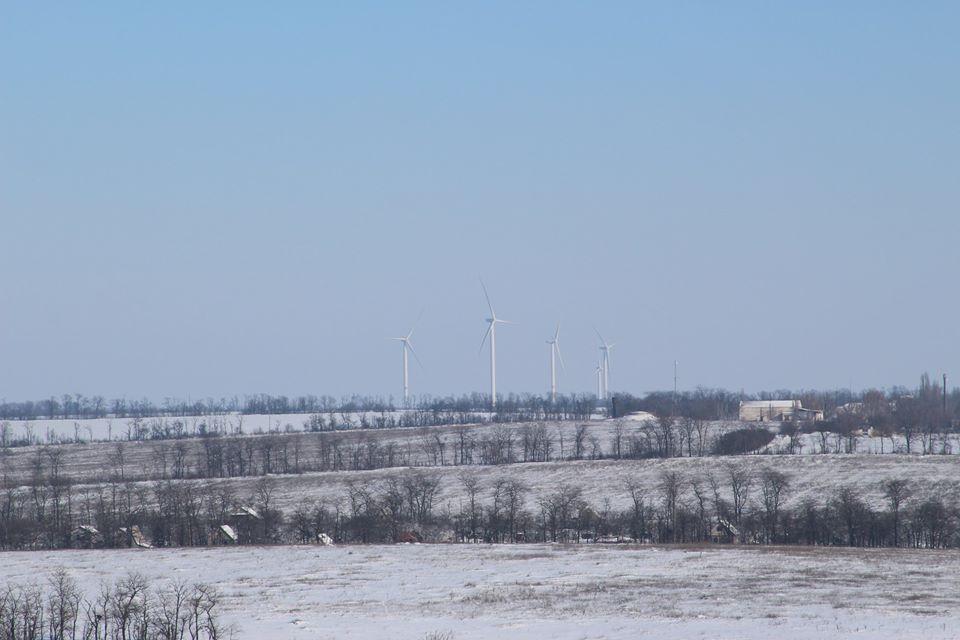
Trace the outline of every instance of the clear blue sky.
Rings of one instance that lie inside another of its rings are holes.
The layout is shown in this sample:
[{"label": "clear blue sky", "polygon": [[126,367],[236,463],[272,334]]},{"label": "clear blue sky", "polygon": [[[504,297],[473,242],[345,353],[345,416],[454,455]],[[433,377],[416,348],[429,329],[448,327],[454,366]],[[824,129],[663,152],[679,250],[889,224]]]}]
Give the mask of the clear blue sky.
[{"label": "clear blue sky", "polygon": [[699,385],[746,389],[914,384],[922,370],[960,373],[957,241],[960,237],[960,3],[870,2],[782,3],[505,2],[501,3],[3,3],[0,17],[0,398],[19,399],[71,392],[149,398],[271,393],[399,393],[399,345],[384,338],[401,334],[425,307],[414,341],[426,368],[411,371],[413,392],[443,394],[487,389],[487,359],[478,355],[486,311],[477,276],[486,280],[499,314],[519,323],[498,332],[500,391],[546,391],[549,338],[558,319],[567,367],[560,390],[592,391],[597,327],[613,342],[611,387],[636,392],[672,387],[672,360],[681,361],[681,388]]}]

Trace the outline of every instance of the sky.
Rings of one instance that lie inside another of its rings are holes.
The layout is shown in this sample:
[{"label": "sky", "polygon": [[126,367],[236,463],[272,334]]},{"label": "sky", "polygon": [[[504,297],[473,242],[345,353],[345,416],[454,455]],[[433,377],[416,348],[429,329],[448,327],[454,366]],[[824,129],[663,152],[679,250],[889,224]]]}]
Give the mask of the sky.
[{"label": "sky", "polygon": [[549,340],[560,321],[561,392],[593,391],[598,329],[613,347],[610,388],[635,393],[672,388],[675,359],[681,390],[701,386],[745,390],[915,385],[923,371],[960,375],[958,256],[960,184],[960,4],[880,2],[532,2],[0,3],[0,399],[17,400],[69,393],[115,397],[218,397],[255,393],[400,395],[400,345],[386,338],[404,334],[419,317],[412,339],[423,365],[410,368],[412,393],[441,395],[488,390],[488,356],[479,352],[487,311],[479,278],[485,280],[498,315],[518,323],[498,328],[498,392],[546,392],[549,382]]}]

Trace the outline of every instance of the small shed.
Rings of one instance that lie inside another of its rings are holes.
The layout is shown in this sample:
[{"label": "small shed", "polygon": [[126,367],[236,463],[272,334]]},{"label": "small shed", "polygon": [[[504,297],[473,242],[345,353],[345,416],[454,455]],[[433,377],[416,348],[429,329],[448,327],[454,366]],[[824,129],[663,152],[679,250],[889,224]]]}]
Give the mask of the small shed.
[{"label": "small shed", "polygon": [[818,421],[823,420],[823,411],[803,408],[801,400],[775,400],[741,401],[739,407],[739,420],[743,422],[789,421],[800,420]]},{"label": "small shed", "polygon": [[74,546],[80,548],[92,548],[98,546],[102,543],[103,538],[98,529],[90,525],[80,525],[71,532],[71,536]]},{"label": "small shed", "polygon": [[222,524],[214,530],[214,539],[215,543],[232,545],[238,543],[238,533],[228,524]]},{"label": "small shed", "polygon": [[246,519],[255,520],[261,520],[262,518],[258,511],[248,506],[242,506],[230,514],[232,518],[244,520]]},{"label": "small shed", "polygon": [[143,548],[152,548],[152,545],[142,532],[138,525],[134,525],[130,527],[120,527],[117,532],[118,543],[123,546]]},{"label": "small shed", "polygon": [[230,513],[227,523],[236,536],[236,543],[241,544],[247,544],[263,540],[264,535],[264,520],[262,515],[254,508],[247,506],[240,506]]},{"label": "small shed", "polygon": [[711,527],[710,536],[712,542],[719,544],[738,544],[740,541],[740,535],[738,530],[733,524],[720,517]]},{"label": "small shed", "polygon": [[398,543],[408,543],[406,544],[420,543],[422,542],[422,538],[420,534],[416,531],[409,530],[400,532],[398,539]]}]

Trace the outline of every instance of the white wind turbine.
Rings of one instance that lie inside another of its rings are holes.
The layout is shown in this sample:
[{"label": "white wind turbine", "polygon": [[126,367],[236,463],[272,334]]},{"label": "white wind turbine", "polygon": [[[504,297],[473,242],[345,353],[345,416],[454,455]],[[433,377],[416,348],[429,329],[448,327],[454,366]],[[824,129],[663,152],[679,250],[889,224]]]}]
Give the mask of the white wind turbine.
[{"label": "white wind turbine", "polygon": [[515,324],[509,321],[497,318],[484,283],[481,279],[481,285],[483,289],[490,313],[490,317],[486,319],[488,327],[480,346],[481,353],[489,335],[490,349],[491,400],[491,404],[492,408],[496,409],[496,361],[495,328],[497,324]]},{"label": "white wind turbine", "polygon": [[600,364],[602,370],[600,374],[602,383],[601,388],[600,399],[606,399],[609,393],[610,352],[615,345],[614,343],[607,343],[595,327],[595,331],[601,343],[599,348],[601,353]]},{"label": "white wind turbine", "polygon": [[560,323],[558,323],[553,339],[546,342],[550,345],[550,362],[551,384],[551,401],[555,403],[557,398],[557,387],[556,364],[558,358],[563,371],[565,367],[559,345],[559,337]]},{"label": "white wind turbine", "polygon": [[412,327],[405,336],[392,338],[390,339],[400,341],[402,346],[402,373],[403,399],[405,406],[409,399],[408,354],[412,354],[422,368],[422,363],[414,350],[410,339],[415,327]]}]

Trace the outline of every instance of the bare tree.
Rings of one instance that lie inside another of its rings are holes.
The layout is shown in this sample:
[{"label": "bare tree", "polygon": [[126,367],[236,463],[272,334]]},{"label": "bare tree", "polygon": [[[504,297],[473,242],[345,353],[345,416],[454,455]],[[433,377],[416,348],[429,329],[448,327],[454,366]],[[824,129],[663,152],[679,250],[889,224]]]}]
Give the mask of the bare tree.
[{"label": "bare tree", "polygon": [[573,458],[577,460],[582,459],[584,451],[584,446],[587,434],[587,424],[578,424],[575,430],[573,445]]},{"label": "bare tree", "polygon": [[893,520],[892,524],[894,537],[893,545],[897,548],[900,544],[900,531],[901,527],[900,518],[901,509],[904,502],[912,496],[912,491],[909,481],[902,479],[892,479],[883,482],[883,492],[889,504],[890,512]]},{"label": "bare tree", "polygon": [[760,473],[760,486],[764,516],[764,526],[767,543],[775,542],[777,535],[777,524],[780,518],[780,513],[783,497],[789,487],[789,478],[782,472],[772,469],[767,469]]},{"label": "bare tree", "polygon": [[517,527],[528,489],[522,482],[515,480],[510,480],[505,484],[503,489],[504,495],[504,513],[511,541],[516,541],[518,531]]},{"label": "bare tree", "polygon": [[679,507],[679,500],[683,483],[681,475],[675,471],[666,471],[661,474],[660,479],[660,487],[663,503],[663,511],[667,520],[668,533],[672,542],[677,542],[679,535],[678,517]]},{"label": "bare tree", "polygon": [[50,640],[63,640],[75,638],[82,596],[76,581],[62,568],[58,568],[53,572],[48,581],[50,590],[47,597],[47,627]]},{"label": "bare tree", "polygon": [[631,535],[636,541],[641,542],[647,537],[648,529],[647,521],[648,507],[646,500],[646,491],[644,486],[638,481],[629,481],[626,487],[630,497],[631,502],[630,519],[630,525]]},{"label": "bare tree", "polygon": [[746,466],[740,465],[728,464],[725,469],[730,488],[733,501],[733,513],[735,522],[738,526],[742,523],[743,512],[749,498],[749,494],[753,481],[753,474],[748,470]]},{"label": "bare tree", "polygon": [[476,539],[480,523],[481,511],[478,499],[481,490],[479,481],[475,476],[465,473],[460,475],[460,482],[466,495],[466,513],[462,518],[465,537],[469,539]]},{"label": "bare tree", "polygon": [[623,419],[615,419],[614,424],[611,445],[611,451],[612,457],[618,459],[622,458],[624,438],[625,426]]}]

